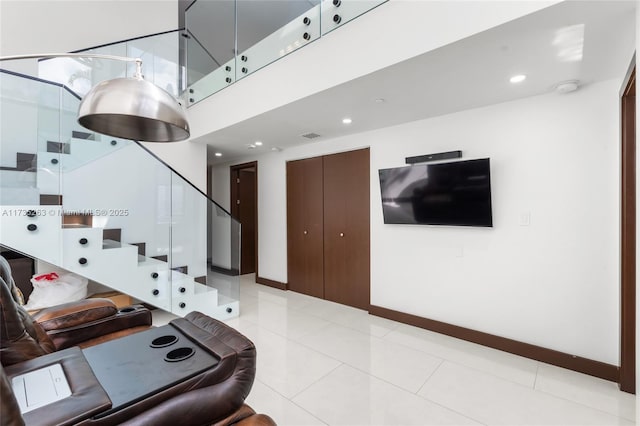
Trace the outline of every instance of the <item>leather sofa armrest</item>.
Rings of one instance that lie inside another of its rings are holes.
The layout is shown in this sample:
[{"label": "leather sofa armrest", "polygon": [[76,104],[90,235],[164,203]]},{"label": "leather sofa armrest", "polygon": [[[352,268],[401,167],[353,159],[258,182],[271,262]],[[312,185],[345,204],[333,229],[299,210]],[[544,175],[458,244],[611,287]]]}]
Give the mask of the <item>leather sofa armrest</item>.
[{"label": "leather sofa armrest", "polygon": [[84,356],[79,348],[70,348],[7,367],[4,371],[9,381],[15,376],[55,364],[60,363],[67,379],[72,394],[68,397],[28,412],[22,415],[26,424],[32,426],[43,425],[74,425],[110,408],[112,404],[107,394],[95,376]]},{"label": "leather sofa armrest", "polygon": [[[129,329],[133,331],[140,331],[141,327],[150,327],[152,322],[151,312],[141,305],[134,305],[119,309],[108,299],[87,299],[79,302],[90,302],[89,306],[75,301],[79,305],[67,304],[41,311],[34,318],[45,330],[57,349],[58,350],[81,344],[86,341]],[[83,305],[90,308],[83,310]]]},{"label": "leather sofa armrest", "polygon": [[244,405],[227,417],[214,423],[212,426],[278,426],[273,419],[267,415],[263,414],[257,414],[251,407],[246,404]]},{"label": "leather sofa armrest", "polygon": [[115,315],[118,311],[114,303],[108,299],[95,298],[81,300],[43,309],[32,315],[33,320],[40,324],[46,332],[60,329],[73,327],[90,322],[102,319]]}]

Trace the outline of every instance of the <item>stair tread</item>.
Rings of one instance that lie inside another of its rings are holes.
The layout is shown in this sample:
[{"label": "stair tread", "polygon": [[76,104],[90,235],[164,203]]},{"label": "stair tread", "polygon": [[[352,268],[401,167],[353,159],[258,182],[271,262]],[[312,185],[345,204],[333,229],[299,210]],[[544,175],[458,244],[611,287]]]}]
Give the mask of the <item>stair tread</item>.
[{"label": "stair tread", "polygon": [[74,138],[82,140],[94,140],[96,134],[78,130],[72,130],[72,138]]},{"label": "stair tread", "polygon": [[102,248],[105,249],[124,248],[129,247],[133,247],[137,249],[137,247],[132,245],[113,240],[106,239],[104,240],[103,241]]},{"label": "stair tread", "polygon": [[68,224],[63,224],[62,227],[63,229],[78,228],[92,228],[92,225],[73,223],[66,223]]},{"label": "stair tread", "polygon": [[178,271],[172,270],[171,271],[171,279],[173,283],[181,282],[182,281],[187,280],[191,282],[193,282],[193,277],[190,276]]},{"label": "stair tread", "polygon": [[148,265],[152,264],[163,265],[166,267],[166,262],[165,262],[155,259],[141,255],[138,255],[138,264],[144,264]]}]

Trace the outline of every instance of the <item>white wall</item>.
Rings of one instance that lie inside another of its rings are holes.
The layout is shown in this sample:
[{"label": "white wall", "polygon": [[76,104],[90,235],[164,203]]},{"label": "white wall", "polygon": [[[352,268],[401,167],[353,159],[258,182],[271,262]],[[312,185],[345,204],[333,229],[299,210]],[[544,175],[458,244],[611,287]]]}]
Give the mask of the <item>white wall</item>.
[{"label": "white wall", "polygon": [[206,182],[207,178],[207,151],[206,144],[187,140],[187,141],[167,143],[155,143],[145,142],[142,144],[150,150],[185,178],[206,194],[207,188]]},{"label": "white wall", "polygon": [[[178,29],[178,0],[83,0],[79,1],[21,0],[1,0],[0,5],[0,55],[11,55],[35,53],[68,52],[149,34]],[[22,72],[35,69],[33,63],[27,65],[16,62],[4,62],[1,67]]]},{"label": "white wall", "polygon": [[[287,281],[286,250],[286,161],[369,146],[371,150],[371,304],[458,325],[617,365],[619,340],[618,320],[619,308],[619,153],[618,92],[621,81],[612,80],[583,87],[580,91],[564,96],[550,94],[429,119],[289,149],[259,157],[259,276],[283,282]],[[494,228],[383,225],[377,169],[403,165],[406,156],[461,149],[465,159],[491,157]],[[228,193],[215,194],[228,188],[228,164],[217,167],[214,194],[218,200],[228,199]],[[522,214],[531,216],[530,226],[518,225]],[[242,158],[238,163],[256,158]]]}]

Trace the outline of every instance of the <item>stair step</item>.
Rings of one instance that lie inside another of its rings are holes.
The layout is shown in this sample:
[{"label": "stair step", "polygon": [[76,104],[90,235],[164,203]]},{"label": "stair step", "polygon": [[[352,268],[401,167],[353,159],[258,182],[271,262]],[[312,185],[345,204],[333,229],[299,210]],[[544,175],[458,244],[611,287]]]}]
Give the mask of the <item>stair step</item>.
[{"label": "stair step", "polygon": [[14,171],[18,171],[35,172],[37,169],[37,154],[23,153],[18,152],[16,155],[16,167],[9,167],[1,166],[0,170]]},{"label": "stair step", "polygon": [[74,131],[76,130],[72,131],[72,138],[82,139],[89,140],[95,140],[95,134],[90,133],[81,131]]},{"label": "stair step", "polygon": [[63,224],[62,227],[64,229],[83,228],[90,229],[93,227],[90,225],[79,223],[66,223],[68,224]]},{"label": "stair step", "polygon": [[168,262],[168,256],[166,255],[160,255],[158,256],[153,256],[150,258],[158,260],[165,262]]},{"label": "stair step", "polygon": [[46,151],[52,153],[70,154],[72,152],[70,151],[71,145],[68,143],[64,143],[51,141],[47,141],[47,146]]},{"label": "stair step", "polygon": [[170,268],[174,271],[176,271],[186,275],[188,275],[188,266],[180,266],[178,267]]},{"label": "stair step", "polygon": [[146,243],[130,243],[130,244],[138,247],[138,255],[141,256],[145,256],[146,254]]},{"label": "stair step", "polygon": [[121,240],[121,229],[117,228],[112,228],[114,229],[103,229],[103,239],[106,240],[111,240],[120,242]]},{"label": "stair step", "polygon": [[138,264],[139,266],[148,265],[152,265],[154,264],[161,267],[166,268],[166,262],[163,262],[159,260],[153,258],[140,255],[138,255]]},{"label": "stair step", "polygon": [[63,228],[68,227],[82,227],[91,228],[93,224],[93,216],[89,214],[73,214],[63,213]]},{"label": "stair step", "polygon": [[40,205],[62,205],[62,195],[50,194],[41,194],[40,197]]},{"label": "stair step", "polygon": [[37,167],[37,154],[23,153],[18,152],[16,155],[16,169],[22,171],[32,170],[35,171]]},{"label": "stair step", "polygon": [[125,243],[120,242],[122,241],[117,241],[108,239],[104,239],[102,242],[102,247],[104,250],[120,248],[129,247],[133,247],[133,245]]},{"label": "stair step", "polygon": [[205,285],[207,284],[207,276],[205,275],[206,276],[195,277],[194,280],[196,282]]}]

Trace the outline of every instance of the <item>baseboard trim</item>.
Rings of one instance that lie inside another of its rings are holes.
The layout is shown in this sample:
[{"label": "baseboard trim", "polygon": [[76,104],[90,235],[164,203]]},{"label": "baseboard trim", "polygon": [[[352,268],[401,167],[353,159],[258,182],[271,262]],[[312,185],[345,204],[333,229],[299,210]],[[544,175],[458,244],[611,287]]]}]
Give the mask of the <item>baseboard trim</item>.
[{"label": "baseboard trim", "polygon": [[273,280],[268,279],[258,276],[256,276],[256,283],[261,284],[282,290],[288,290],[288,286],[287,283],[285,283]]},{"label": "baseboard trim", "polygon": [[478,331],[401,312],[377,306],[371,305],[369,309],[370,314],[443,334],[528,358],[565,368],[614,382],[619,382],[619,367],[601,362],[518,341]]}]

